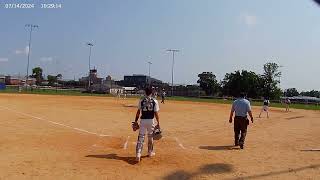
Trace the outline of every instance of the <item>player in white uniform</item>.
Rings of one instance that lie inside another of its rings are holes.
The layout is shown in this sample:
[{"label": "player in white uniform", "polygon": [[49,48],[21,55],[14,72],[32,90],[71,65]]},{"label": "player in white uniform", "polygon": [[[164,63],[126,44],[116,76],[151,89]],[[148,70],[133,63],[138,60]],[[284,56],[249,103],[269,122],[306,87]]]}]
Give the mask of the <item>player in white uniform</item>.
[{"label": "player in white uniform", "polygon": [[[160,128],[158,111],[159,113],[159,105],[157,100],[153,98],[152,97],[152,89],[150,88],[146,88],[145,90],[146,96],[141,99],[138,105],[138,109],[136,114],[135,123],[137,124],[140,116],[140,123],[139,129],[140,127],[136,148],[136,161],[140,163],[141,157],[141,155],[146,132],[147,132],[148,138],[148,156],[150,157],[155,155],[153,147],[153,133],[155,128]],[[157,125],[155,127],[154,118],[155,117],[157,121]]]},{"label": "player in white uniform", "polygon": [[161,95],[161,100],[162,98],[161,103],[163,103],[164,105],[165,101],[166,91],[165,93],[164,89]]},{"label": "player in white uniform", "polygon": [[286,112],[289,112],[290,110],[290,108],[289,107],[291,102],[289,98],[286,98],[284,102],[286,107]]},{"label": "player in white uniform", "polygon": [[261,115],[264,110],[267,114],[267,118],[269,118],[269,110],[270,100],[269,102],[268,98],[265,98],[263,102],[263,106],[259,115],[259,118],[261,118]]}]

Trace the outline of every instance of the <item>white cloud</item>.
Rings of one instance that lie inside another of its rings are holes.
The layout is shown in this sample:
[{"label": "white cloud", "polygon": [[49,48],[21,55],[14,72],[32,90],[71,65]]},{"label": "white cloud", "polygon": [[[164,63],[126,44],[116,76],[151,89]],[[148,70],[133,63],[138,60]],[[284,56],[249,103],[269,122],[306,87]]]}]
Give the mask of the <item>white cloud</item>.
[{"label": "white cloud", "polygon": [[22,54],[23,51],[17,50],[15,50],[15,54]]},{"label": "white cloud", "polygon": [[39,61],[45,62],[49,62],[53,61],[53,57],[43,57],[39,59],[41,60]]},{"label": "white cloud", "polygon": [[0,58],[0,62],[8,62],[10,60],[7,58]]},{"label": "white cloud", "polygon": [[27,55],[29,51],[29,46],[26,46],[25,49],[19,50],[20,49],[16,50],[15,49],[15,54],[19,55],[20,54]]},{"label": "white cloud", "polygon": [[242,13],[240,16],[240,22],[245,24],[246,25],[250,27],[258,24],[258,20],[257,16],[246,13]]}]

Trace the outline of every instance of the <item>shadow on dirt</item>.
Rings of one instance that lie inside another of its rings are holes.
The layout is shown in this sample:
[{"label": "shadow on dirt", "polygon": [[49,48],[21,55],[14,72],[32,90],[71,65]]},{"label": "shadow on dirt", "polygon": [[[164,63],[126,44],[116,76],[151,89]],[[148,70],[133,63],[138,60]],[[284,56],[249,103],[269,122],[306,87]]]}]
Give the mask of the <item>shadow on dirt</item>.
[{"label": "shadow on dirt", "polygon": [[295,117],[291,117],[285,118],[288,120],[297,119],[306,117],[304,116],[293,116]]},{"label": "shadow on dirt", "polygon": [[[246,176],[240,177],[229,179],[227,180],[235,180],[252,179],[262,179],[269,176],[275,176],[274,178],[276,178],[276,174],[277,175],[286,174],[290,173],[295,174],[297,172],[309,169],[318,169],[320,168],[320,164],[315,164],[317,165],[311,165],[299,168],[294,169],[290,168],[287,170],[272,172],[267,173],[263,174],[254,175],[250,176]],[[278,178],[280,179],[279,176]]]},{"label": "shadow on dirt", "polygon": [[[123,157],[119,156],[116,154],[107,154],[105,155],[88,155],[85,157],[96,158],[108,159],[121,160],[128,163],[129,164],[134,165],[138,163],[135,161],[135,157]],[[148,156],[143,156],[141,157],[142,159],[146,157]]]},{"label": "shadow on dirt", "polygon": [[227,145],[225,146],[199,146],[199,149],[214,150],[240,150],[240,148],[232,145]]},{"label": "shadow on dirt", "polygon": [[232,172],[233,170],[233,166],[229,164],[219,163],[215,163],[217,164],[210,164],[202,166],[196,172],[190,173],[183,170],[179,170],[172,173],[168,175],[163,178],[165,180],[188,180],[200,175],[203,175],[218,174]]}]

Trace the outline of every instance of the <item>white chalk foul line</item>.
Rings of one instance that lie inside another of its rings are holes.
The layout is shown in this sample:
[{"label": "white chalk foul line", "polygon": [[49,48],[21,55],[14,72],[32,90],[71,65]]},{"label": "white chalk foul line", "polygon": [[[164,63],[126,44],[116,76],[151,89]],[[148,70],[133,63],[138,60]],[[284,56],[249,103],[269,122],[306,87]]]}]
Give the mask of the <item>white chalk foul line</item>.
[{"label": "white chalk foul line", "polygon": [[75,130],[86,133],[102,137],[111,136],[111,135],[100,134],[93,132],[88,131],[83,129],[73,127],[60,123],[44,119],[44,118],[39,117],[35,116],[22,112],[6,107],[0,106],[0,108],[8,110],[16,113],[19,114],[29,117],[39,120],[51,123],[57,125],[67,128]]},{"label": "white chalk foul line", "polygon": [[112,135],[100,134],[98,135],[101,137],[110,137]]},{"label": "white chalk foul line", "polygon": [[71,128],[73,127],[66,125],[52,121],[47,121],[53,124],[59,125],[64,127]]},{"label": "white chalk foul line", "polygon": [[174,138],[178,144],[182,149],[186,149],[183,145],[179,140],[177,137]]},{"label": "white chalk foul line", "polygon": [[99,136],[99,134],[92,132],[82,129],[78,128],[73,128],[73,129],[83,132],[90,134],[96,135]]},{"label": "white chalk foul line", "polygon": [[127,149],[128,145],[128,143],[130,136],[128,136],[125,143],[124,144],[123,149]]}]

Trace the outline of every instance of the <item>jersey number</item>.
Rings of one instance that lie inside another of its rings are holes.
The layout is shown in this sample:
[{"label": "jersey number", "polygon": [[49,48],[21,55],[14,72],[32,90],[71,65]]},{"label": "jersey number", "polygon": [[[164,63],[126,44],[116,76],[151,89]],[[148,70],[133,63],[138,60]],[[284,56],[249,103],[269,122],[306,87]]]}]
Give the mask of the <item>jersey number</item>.
[{"label": "jersey number", "polygon": [[150,102],[146,102],[148,103],[144,103],[143,106],[143,111],[153,111],[153,104]]}]

